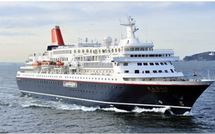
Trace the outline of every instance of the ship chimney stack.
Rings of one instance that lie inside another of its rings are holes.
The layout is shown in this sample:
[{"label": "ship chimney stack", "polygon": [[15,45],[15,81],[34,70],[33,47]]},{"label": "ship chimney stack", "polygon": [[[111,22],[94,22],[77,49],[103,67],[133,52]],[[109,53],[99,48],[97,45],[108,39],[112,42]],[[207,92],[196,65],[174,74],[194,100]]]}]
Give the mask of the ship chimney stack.
[{"label": "ship chimney stack", "polygon": [[64,44],[63,38],[61,33],[60,28],[59,26],[55,26],[51,31],[52,45],[54,45],[63,46]]}]

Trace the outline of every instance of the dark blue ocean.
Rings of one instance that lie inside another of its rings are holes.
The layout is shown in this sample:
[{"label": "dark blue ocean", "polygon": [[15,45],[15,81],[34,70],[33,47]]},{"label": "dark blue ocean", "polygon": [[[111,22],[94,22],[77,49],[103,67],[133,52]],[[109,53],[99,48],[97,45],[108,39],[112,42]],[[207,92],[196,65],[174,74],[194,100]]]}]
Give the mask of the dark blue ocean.
[{"label": "dark blue ocean", "polygon": [[[21,132],[32,133],[52,133],[50,132],[60,133],[73,132],[77,133],[82,132],[86,133],[90,132],[93,133],[97,132],[118,133],[128,133],[151,132],[156,133],[163,132],[167,133],[168,132],[185,132],[215,132],[215,83],[212,85],[202,94],[193,107],[191,113],[179,116],[167,116],[162,113],[162,109],[158,109],[153,111],[148,111],[143,109],[132,113],[112,108],[110,109],[101,109],[94,107],[86,107],[69,104],[64,104],[60,102],[56,102],[34,99],[36,98],[22,97],[17,87],[15,78],[16,72],[21,65],[17,63],[0,63],[0,133],[9,132],[16,132],[23,133]],[[215,62],[204,61],[200,62],[194,61],[192,62],[180,62],[176,63],[176,69],[184,72],[187,77],[191,77],[194,72],[203,78],[215,78]]]}]

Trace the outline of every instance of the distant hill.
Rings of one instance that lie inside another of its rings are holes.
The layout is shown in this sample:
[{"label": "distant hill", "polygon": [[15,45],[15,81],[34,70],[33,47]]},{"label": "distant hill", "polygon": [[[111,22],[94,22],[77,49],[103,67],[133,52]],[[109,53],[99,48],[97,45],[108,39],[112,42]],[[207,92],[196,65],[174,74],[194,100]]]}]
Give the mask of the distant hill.
[{"label": "distant hill", "polygon": [[186,56],[182,59],[185,61],[194,61],[192,60],[201,61],[210,61],[215,60],[215,52],[202,52],[204,53],[200,53],[189,56]]}]

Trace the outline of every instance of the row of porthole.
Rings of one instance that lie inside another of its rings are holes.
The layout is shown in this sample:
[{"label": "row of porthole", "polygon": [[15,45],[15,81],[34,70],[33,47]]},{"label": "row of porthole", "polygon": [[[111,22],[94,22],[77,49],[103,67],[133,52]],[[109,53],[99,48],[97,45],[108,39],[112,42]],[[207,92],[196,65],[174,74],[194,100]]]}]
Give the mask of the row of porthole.
[{"label": "row of porthole", "polygon": [[46,75],[48,76],[43,75],[39,75],[36,77],[43,77],[56,78],[62,78],[62,76],[54,76]]},{"label": "row of porthole", "polygon": [[[60,82],[55,81],[43,80],[38,80],[38,83],[41,85],[37,85],[41,87],[46,87],[45,84],[53,84],[62,85],[62,83]],[[94,87],[101,87],[105,88],[105,87],[109,89],[112,88],[121,88],[123,87],[119,87],[110,85],[94,85]],[[31,80],[27,80],[23,81],[20,81],[24,83],[25,82],[31,82],[28,84],[33,83],[35,82]],[[91,83],[90,85],[89,83],[87,86],[92,87]],[[86,86],[86,84],[84,85]]]},{"label": "row of porthole", "polygon": [[108,53],[113,52],[111,53],[117,52],[115,53],[120,52],[121,49],[119,48],[113,48],[111,49],[98,49],[98,50],[96,49],[92,50],[93,49],[88,49],[84,50],[86,49],[79,50],[81,49],[75,50],[63,50],[55,51],[52,53],[57,54],[65,54],[80,53],[96,53],[94,54],[101,53]]},{"label": "row of porthole", "polygon": [[[83,79],[96,80],[110,80],[115,81],[113,80],[117,81],[117,79],[115,78],[97,78],[83,77],[71,77],[65,76],[65,78],[79,79]],[[56,77],[58,76],[48,76],[50,75],[46,76],[41,75],[37,77],[44,77],[53,78],[57,77],[58,78],[62,78],[62,76]]]},{"label": "row of porthole", "polygon": [[115,79],[113,78],[99,78],[101,77],[97,78],[91,77],[93,78],[87,77],[70,77],[66,76],[65,78],[77,79],[81,79],[94,80],[110,80],[115,81],[113,80],[117,81],[116,77]]}]

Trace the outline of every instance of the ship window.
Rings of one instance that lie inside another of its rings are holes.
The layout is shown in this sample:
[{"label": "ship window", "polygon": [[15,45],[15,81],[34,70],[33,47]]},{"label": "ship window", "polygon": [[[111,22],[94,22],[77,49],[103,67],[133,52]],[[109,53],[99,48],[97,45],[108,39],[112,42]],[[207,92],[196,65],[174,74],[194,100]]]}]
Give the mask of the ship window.
[{"label": "ship window", "polygon": [[124,66],[128,66],[128,63],[123,63]]},{"label": "ship window", "polygon": [[135,48],[135,51],[139,51],[139,48]]},{"label": "ship window", "polygon": [[130,48],[131,51],[134,51],[134,48]]},{"label": "ship window", "polygon": [[174,73],[173,69],[170,69],[172,73]]},{"label": "ship window", "polygon": [[157,71],[160,73],[162,73],[162,70]]},{"label": "ship window", "polygon": [[133,57],[133,55],[130,55],[130,57]]},{"label": "ship window", "polygon": [[78,50],[78,53],[80,53],[80,50]]},{"label": "ship window", "polygon": [[144,66],[147,66],[149,64],[147,63],[143,63]]},{"label": "ship window", "polygon": [[159,63],[155,63],[155,65],[159,65]]},{"label": "ship window", "polygon": [[150,63],[150,65],[154,65],[154,63]]},{"label": "ship window", "polygon": [[165,65],[168,65],[166,64],[168,63],[164,62]]},{"label": "ship window", "polygon": [[134,55],[134,57],[137,57],[137,55]]},{"label": "ship window", "polygon": [[142,66],[142,63],[137,63],[138,66]]},{"label": "ship window", "polygon": [[148,70],[146,70],[145,73],[150,73],[150,71]]},{"label": "ship window", "polygon": [[159,64],[164,65],[164,63],[162,62]]},{"label": "ship window", "polygon": [[74,53],[76,53],[76,50],[74,50]]},{"label": "ship window", "polygon": [[157,73],[157,70],[153,70],[153,73]]},{"label": "ship window", "polygon": [[141,72],[144,73],[144,71]]},{"label": "ship window", "polygon": [[138,55],[138,57],[141,57],[141,55]]},{"label": "ship window", "polygon": [[165,70],[165,73],[168,73],[168,70]]},{"label": "ship window", "polygon": [[136,75],[138,72],[139,74],[139,70],[135,70]]},{"label": "ship window", "polygon": [[172,62],[168,62],[171,64],[172,66]]}]

